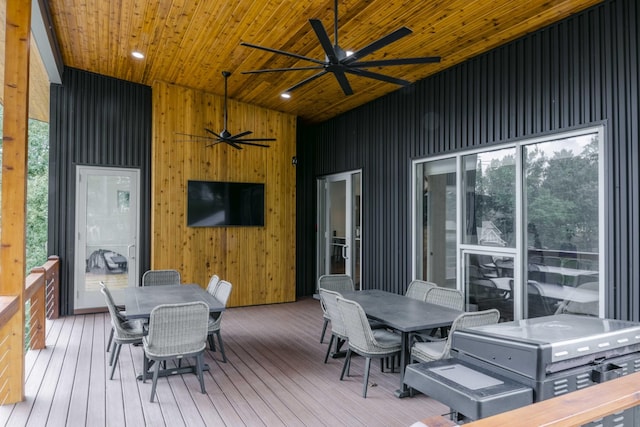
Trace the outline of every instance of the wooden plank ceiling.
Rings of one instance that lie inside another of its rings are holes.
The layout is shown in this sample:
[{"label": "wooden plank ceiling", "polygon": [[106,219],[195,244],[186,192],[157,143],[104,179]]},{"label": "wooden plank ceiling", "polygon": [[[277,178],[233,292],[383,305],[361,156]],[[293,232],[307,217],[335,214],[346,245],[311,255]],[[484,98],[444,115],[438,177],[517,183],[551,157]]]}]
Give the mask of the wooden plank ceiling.
[{"label": "wooden plank ceiling", "polygon": [[[396,85],[356,76],[347,76],[355,94],[344,96],[332,73],[326,75],[294,91],[290,100],[284,100],[279,96],[285,89],[312,75],[315,71],[296,71],[247,75],[240,72],[258,69],[309,66],[315,64],[289,57],[241,46],[242,41],[324,60],[324,54],[308,20],[314,17],[322,21],[333,43],[333,0],[242,0],[236,1],[130,0],[48,0],[65,65],[105,75],[150,85],[159,80],[221,95],[225,91],[221,71],[227,70],[233,73],[229,80],[229,98],[300,116],[307,122],[320,122],[398,89]],[[434,1],[377,0],[339,0],[339,45],[345,50],[357,50],[402,26],[412,29],[413,33],[366,57],[367,60],[423,56],[442,56],[439,64],[396,66],[369,70],[414,82],[598,3],[603,0],[458,0]],[[135,49],[147,55],[143,60],[134,59],[131,54]]]}]

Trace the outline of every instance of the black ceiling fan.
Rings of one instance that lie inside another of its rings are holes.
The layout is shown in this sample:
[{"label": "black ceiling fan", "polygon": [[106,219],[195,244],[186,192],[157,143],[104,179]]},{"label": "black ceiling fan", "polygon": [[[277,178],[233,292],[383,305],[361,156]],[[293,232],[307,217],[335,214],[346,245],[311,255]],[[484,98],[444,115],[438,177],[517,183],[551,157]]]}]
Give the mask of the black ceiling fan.
[{"label": "black ceiling fan", "polygon": [[227,130],[228,113],[227,106],[227,82],[228,78],[232,73],[228,71],[222,71],[222,74],[225,80],[224,93],[224,118],[223,129],[219,134],[208,128],[203,128],[209,135],[205,136],[182,133],[177,133],[178,135],[189,136],[191,141],[201,141],[208,142],[207,147],[215,145],[219,143],[225,143],[237,149],[242,149],[241,145],[245,145],[269,148],[269,145],[257,143],[260,142],[275,141],[275,138],[242,138],[245,136],[252,134],[252,131],[246,131],[233,135]]},{"label": "black ceiling fan", "polygon": [[241,45],[303,60],[318,64],[314,66],[282,68],[255,70],[241,72],[245,74],[251,74],[307,70],[322,70],[287,89],[284,93],[289,93],[302,86],[328,73],[333,73],[346,96],[351,95],[353,91],[345,74],[347,73],[404,86],[409,85],[409,81],[404,80],[365,70],[363,68],[434,63],[440,62],[440,57],[422,57],[364,61],[358,61],[362,58],[412,33],[409,28],[403,27],[373,42],[361,49],[349,55],[338,45],[338,0],[334,0],[334,44],[332,45],[327,32],[319,19],[308,19],[324,51],[326,56],[324,61],[289,52],[261,46],[244,42]]}]

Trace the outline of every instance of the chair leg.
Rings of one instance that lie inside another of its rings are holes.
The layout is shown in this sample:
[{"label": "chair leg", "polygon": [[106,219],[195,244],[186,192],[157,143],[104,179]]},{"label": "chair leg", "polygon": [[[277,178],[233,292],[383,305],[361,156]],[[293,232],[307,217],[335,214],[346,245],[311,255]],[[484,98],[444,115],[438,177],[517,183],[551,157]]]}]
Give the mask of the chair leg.
[{"label": "chair leg", "polygon": [[366,398],[368,383],[370,367],[371,359],[370,357],[366,357],[363,388],[363,398]]},{"label": "chair leg", "polygon": [[349,376],[349,373],[348,373],[351,355],[351,349],[349,348],[346,355],[345,360],[341,374],[340,379],[340,380],[344,380],[343,379],[346,371],[347,376]]},{"label": "chair leg", "polygon": [[329,355],[331,351],[331,347],[335,338],[335,337],[332,333],[330,340],[325,356],[324,361],[325,365],[327,363]]},{"label": "chair leg", "polygon": [[328,324],[328,319],[324,319],[321,336],[320,341],[321,345],[323,342],[323,341],[326,331]]},{"label": "chair leg", "polygon": [[201,388],[201,392],[206,395],[205,385],[204,385],[203,364],[203,353],[201,353],[196,356],[197,376],[198,374],[198,376]]},{"label": "chair leg", "polygon": [[111,329],[109,338],[108,343],[106,349],[107,352],[109,352],[113,340],[114,332],[113,326]]},{"label": "chair leg", "polygon": [[227,361],[223,343],[221,336],[221,332],[219,329],[216,333],[218,339],[218,343],[220,348],[220,351],[222,356],[222,360],[225,364]]},{"label": "chair leg", "polygon": [[117,364],[121,347],[121,343],[116,343],[116,346],[113,351],[112,356],[112,361],[111,368],[110,379],[113,379],[114,372]]},{"label": "chair leg", "polygon": [[151,393],[150,402],[154,402],[154,398],[156,391],[156,389],[157,381],[161,362],[158,359],[155,364],[154,374],[153,375],[152,388]]},{"label": "chair leg", "polygon": [[207,336],[209,345],[211,351],[214,352],[216,351],[215,341],[214,339],[213,332],[212,332]]},{"label": "chair leg", "polygon": [[109,366],[113,366],[116,350],[117,349],[119,345],[118,343],[114,341],[112,344],[111,352],[109,362]]},{"label": "chair leg", "polygon": [[146,353],[143,353],[143,368],[142,379],[143,383],[145,383],[147,378],[147,374],[149,367],[149,360],[147,357]]}]

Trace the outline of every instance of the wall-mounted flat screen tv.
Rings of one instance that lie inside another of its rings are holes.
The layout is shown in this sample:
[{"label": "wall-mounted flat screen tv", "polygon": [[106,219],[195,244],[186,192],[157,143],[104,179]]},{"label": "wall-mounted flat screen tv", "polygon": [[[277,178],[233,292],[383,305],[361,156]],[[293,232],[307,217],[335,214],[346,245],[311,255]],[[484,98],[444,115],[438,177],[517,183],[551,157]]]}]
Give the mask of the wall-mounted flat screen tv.
[{"label": "wall-mounted flat screen tv", "polygon": [[196,181],[189,180],[187,191],[187,225],[193,227],[244,226],[264,226],[264,183]]}]

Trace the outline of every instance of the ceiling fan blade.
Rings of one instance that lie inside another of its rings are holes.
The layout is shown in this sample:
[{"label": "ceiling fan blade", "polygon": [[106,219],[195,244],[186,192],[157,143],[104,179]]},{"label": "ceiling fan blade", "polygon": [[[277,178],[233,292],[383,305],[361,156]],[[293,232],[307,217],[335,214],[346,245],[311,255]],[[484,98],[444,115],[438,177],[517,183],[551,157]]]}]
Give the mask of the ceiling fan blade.
[{"label": "ceiling fan blade", "polygon": [[187,142],[196,140],[203,141],[211,141],[213,137],[207,136],[199,135],[176,132],[175,131],[175,135],[178,135],[191,138],[192,139],[185,140],[183,141],[188,141]]},{"label": "ceiling fan blade", "polygon": [[306,79],[305,79],[291,87],[285,90],[286,93],[289,93],[302,86],[320,77],[325,74],[327,74],[327,70],[324,70],[320,72]]},{"label": "ceiling fan blade", "polygon": [[222,140],[216,140],[218,141],[213,141],[206,145],[205,148],[211,147],[215,145],[219,144],[223,142]]},{"label": "ceiling fan blade", "polygon": [[337,64],[339,61],[334,48],[324,27],[321,21],[317,19],[308,19],[328,59],[331,64]]},{"label": "ceiling fan blade", "polygon": [[401,38],[406,36],[412,33],[410,29],[406,27],[402,27],[397,30],[375,41],[361,49],[355,52],[351,55],[346,58],[342,61],[343,64],[348,65],[367,55],[368,55],[396,41]]},{"label": "ceiling fan blade", "polygon": [[252,133],[252,131],[246,131],[235,135],[233,135],[227,139],[235,139],[240,138],[244,136],[248,135]]},{"label": "ceiling fan blade", "polygon": [[223,139],[222,142],[224,142],[228,144],[234,148],[237,149],[242,149],[242,147],[237,144],[236,143],[232,141],[227,139]]},{"label": "ceiling fan blade", "polygon": [[276,141],[276,139],[274,138],[247,138],[243,139],[233,139],[233,142],[239,143],[240,142],[247,142],[266,141]]},{"label": "ceiling fan blade", "polygon": [[349,82],[343,70],[334,70],[333,72],[345,95],[352,95],[353,93],[352,87],[351,87]]},{"label": "ceiling fan blade", "polygon": [[204,128],[206,132],[208,132],[212,134],[218,138],[219,139],[223,140],[224,138],[220,135],[216,133],[210,129],[206,128]]},{"label": "ceiling fan blade", "polygon": [[360,76],[396,84],[402,86],[406,86],[410,84],[410,82],[405,80],[399,79],[381,74],[371,72],[366,70],[358,69],[354,69],[346,68],[345,72],[353,74]]},{"label": "ceiling fan blade", "polygon": [[378,60],[358,62],[350,63],[349,67],[355,68],[378,67],[386,66],[407,65],[421,64],[432,63],[436,63],[440,62],[441,57],[418,57],[414,58],[403,58],[383,60]]},{"label": "ceiling fan blade", "polygon": [[323,65],[325,61],[316,60],[318,59],[308,57],[285,51],[275,49],[243,42],[240,42],[241,45],[270,52],[295,58],[312,62]]},{"label": "ceiling fan blade", "polygon": [[243,74],[254,74],[270,72],[280,72],[293,71],[316,70],[323,69],[325,66],[317,65],[319,66],[301,67],[282,68],[266,69],[246,71],[240,72]]},{"label": "ceiling fan blade", "polygon": [[247,142],[244,140],[239,140],[241,141],[236,141],[233,143],[238,144],[242,144],[251,146],[255,146],[269,148],[271,147],[269,145],[253,143],[251,142]]}]

